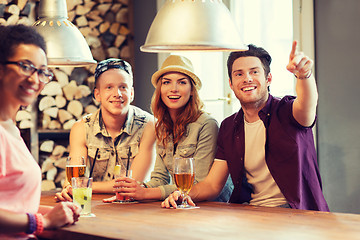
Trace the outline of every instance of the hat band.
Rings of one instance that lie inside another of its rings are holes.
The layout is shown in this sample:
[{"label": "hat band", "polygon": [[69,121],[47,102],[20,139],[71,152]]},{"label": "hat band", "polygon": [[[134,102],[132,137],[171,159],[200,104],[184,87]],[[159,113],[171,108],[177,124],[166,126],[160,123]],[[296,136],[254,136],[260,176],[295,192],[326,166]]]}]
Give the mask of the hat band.
[{"label": "hat band", "polygon": [[105,61],[102,63],[100,63],[95,72],[95,79],[96,79],[103,73],[108,70],[113,69],[119,69],[123,70],[130,75],[132,75],[131,70],[131,69],[127,64],[126,62],[120,59],[119,60],[113,61],[108,61],[110,62]]}]

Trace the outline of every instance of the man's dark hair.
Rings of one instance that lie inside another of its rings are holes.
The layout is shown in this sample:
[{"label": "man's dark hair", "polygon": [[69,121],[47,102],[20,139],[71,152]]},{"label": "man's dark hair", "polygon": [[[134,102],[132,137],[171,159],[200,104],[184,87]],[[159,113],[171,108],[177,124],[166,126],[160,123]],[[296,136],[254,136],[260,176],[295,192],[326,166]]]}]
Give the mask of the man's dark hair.
[{"label": "man's dark hair", "polygon": [[44,50],[46,54],[46,44],[44,38],[32,27],[20,24],[18,25],[0,26],[0,63],[6,62],[15,52],[15,48],[21,44],[32,44],[37,46]]},{"label": "man's dark hair", "polygon": [[260,47],[256,47],[255,45],[251,44],[247,46],[249,49],[245,51],[241,51],[231,52],[228,58],[227,62],[228,74],[231,81],[232,81],[232,70],[233,64],[235,60],[241,57],[245,57],[252,56],[259,58],[262,63],[265,72],[265,76],[267,76],[270,72],[270,66],[272,59],[268,52],[264,49]]}]

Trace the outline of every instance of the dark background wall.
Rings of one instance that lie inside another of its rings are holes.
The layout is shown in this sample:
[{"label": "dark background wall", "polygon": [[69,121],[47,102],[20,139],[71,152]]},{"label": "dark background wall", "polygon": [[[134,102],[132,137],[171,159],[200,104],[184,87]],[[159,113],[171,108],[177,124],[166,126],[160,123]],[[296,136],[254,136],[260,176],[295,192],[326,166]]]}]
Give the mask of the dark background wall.
[{"label": "dark background wall", "polygon": [[360,0],[315,0],[315,38],[316,60],[316,72],[318,84],[319,96],[317,129],[318,133],[318,152],[321,175],[323,180],[324,194],[332,211],[343,212],[360,213],[360,125],[360,108],[359,104],[360,76],[360,30],[359,26],[360,20]]},{"label": "dark background wall", "polygon": [[152,74],[156,71],[158,67],[157,60],[157,53],[145,53],[140,51],[140,46],[145,43],[146,36],[152,22],[157,12],[156,6],[156,0],[135,0],[133,2],[134,14],[133,18],[134,32],[134,44],[135,56],[134,63],[135,61],[134,72],[134,84],[135,94],[134,105],[139,107],[150,112],[150,103],[154,88],[151,83],[151,78]]}]

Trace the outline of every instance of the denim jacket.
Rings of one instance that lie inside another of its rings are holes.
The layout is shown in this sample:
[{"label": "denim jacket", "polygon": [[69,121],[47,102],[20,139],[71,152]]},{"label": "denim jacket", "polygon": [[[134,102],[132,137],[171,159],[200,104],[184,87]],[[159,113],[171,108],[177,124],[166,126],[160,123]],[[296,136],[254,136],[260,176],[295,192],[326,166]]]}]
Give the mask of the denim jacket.
[{"label": "denim jacket", "polygon": [[214,159],[216,147],[216,142],[218,131],[218,124],[216,120],[208,115],[204,113],[196,121],[187,125],[185,134],[178,144],[174,154],[174,145],[172,136],[169,137],[166,148],[162,143],[157,142],[156,149],[156,160],[153,172],[151,174],[151,180],[145,184],[149,187],[159,187],[161,191],[161,199],[165,199],[170,194],[177,189],[175,185],[172,181],[173,171],[173,161],[174,157],[194,157],[195,183],[204,180],[210,169]]},{"label": "denim jacket", "polygon": [[114,169],[115,165],[119,164],[125,167],[129,156],[129,168],[134,158],[138,153],[140,140],[143,134],[146,123],[155,118],[150,114],[137,107],[130,105],[128,115],[121,132],[113,142],[110,135],[107,131],[101,117],[101,111],[99,110],[92,114],[87,115],[84,118],[86,129],[86,145],[88,149],[88,159],[89,159],[87,167],[91,167],[94,161],[95,154],[97,153],[96,159],[93,172],[93,177],[94,181],[108,181],[113,179]]}]

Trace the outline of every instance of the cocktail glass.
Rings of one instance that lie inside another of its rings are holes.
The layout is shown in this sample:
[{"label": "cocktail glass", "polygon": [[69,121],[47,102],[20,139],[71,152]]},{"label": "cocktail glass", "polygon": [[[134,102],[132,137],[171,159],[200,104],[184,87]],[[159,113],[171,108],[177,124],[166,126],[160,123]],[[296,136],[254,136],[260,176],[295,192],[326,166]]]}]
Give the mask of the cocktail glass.
[{"label": "cocktail glass", "polygon": [[82,210],[80,214],[81,217],[94,217],[95,215],[91,213],[91,209],[92,189],[92,178],[84,177],[73,177],[72,180],[72,184],[73,202],[79,206],[80,206]]}]

